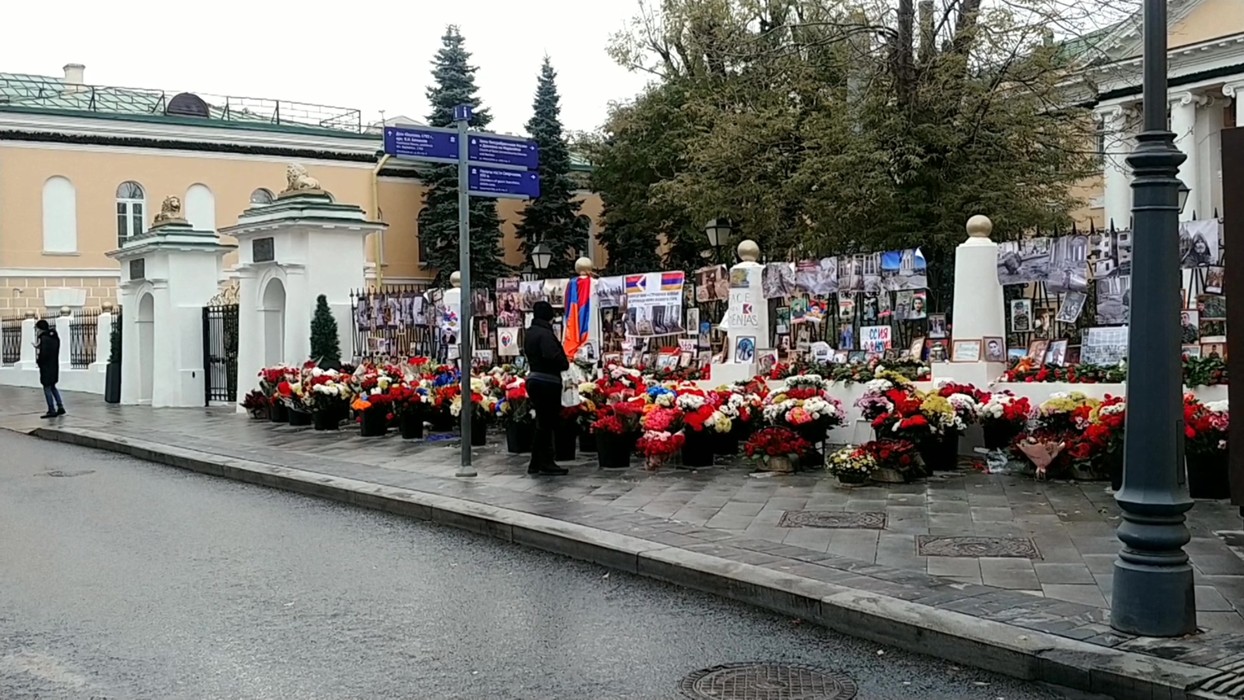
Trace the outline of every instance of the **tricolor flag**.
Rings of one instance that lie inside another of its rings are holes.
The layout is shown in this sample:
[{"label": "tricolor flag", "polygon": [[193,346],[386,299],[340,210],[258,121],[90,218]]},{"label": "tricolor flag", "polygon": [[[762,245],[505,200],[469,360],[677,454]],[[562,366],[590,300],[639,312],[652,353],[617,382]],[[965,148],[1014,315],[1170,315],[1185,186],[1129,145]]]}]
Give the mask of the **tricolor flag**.
[{"label": "tricolor flag", "polygon": [[684,273],[680,271],[676,272],[664,272],[661,276],[661,291],[681,291],[684,281]]},{"label": "tricolor flag", "polygon": [[629,294],[646,292],[646,275],[636,275],[634,276],[627,276],[625,282],[626,292]]},{"label": "tricolor flag", "polygon": [[563,346],[568,358],[573,361],[580,348],[588,342],[591,319],[591,287],[592,281],[590,277],[578,277],[568,281],[565,292],[565,308]]}]

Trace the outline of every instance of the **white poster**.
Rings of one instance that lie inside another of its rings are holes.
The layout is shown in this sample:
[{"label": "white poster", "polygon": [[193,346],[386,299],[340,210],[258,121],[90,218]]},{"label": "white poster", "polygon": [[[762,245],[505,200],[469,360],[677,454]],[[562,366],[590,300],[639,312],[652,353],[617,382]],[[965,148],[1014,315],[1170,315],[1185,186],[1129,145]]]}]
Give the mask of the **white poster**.
[{"label": "white poster", "polygon": [[683,288],[685,273],[679,272],[659,272],[625,276],[625,295],[623,301],[626,308],[626,335],[636,337],[651,337],[683,334],[682,308],[683,300]]},{"label": "white poster", "polygon": [[758,331],[760,327],[760,315],[757,307],[759,303],[766,303],[758,298],[755,288],[750,286],[730,289],[727,317],[727,327],[732,331]]},{"label": "white poster", "polygon": [[519,328],[513,327],[502,327],[498,329],[498,341],[499,355],[503,357],[511,357],[519,355],[518,341],[519,333]]},{"label": "white poster", "polygon": [[882,354],[886,350],[891,348],[891,326],[887,325],[879,326],[864,326],[860,328],[860,335],[859,337],[860,349],[870,353]]},{"label": "white poster", "polygon": [[1081,363],[1085,364],[1106,365],[1115,365],[1126,359],[1128,347],[1128,326],[1119,327],[1100,327],[1088,328],[1083,331],[1081,353]]}]

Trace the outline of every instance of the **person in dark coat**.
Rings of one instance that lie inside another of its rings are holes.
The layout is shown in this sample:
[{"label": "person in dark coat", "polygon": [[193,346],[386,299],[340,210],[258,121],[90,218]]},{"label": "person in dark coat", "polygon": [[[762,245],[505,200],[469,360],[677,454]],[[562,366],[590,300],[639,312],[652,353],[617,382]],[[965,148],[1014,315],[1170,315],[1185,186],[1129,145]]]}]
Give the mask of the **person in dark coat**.
[{"label": "person in dark coat", "polygon": [[36,363],[39,369],[40,382],[43,387],[47,406],[47,413],[40,417],[47,419],[65,415],[62,398],[56,386],[59,379],[60,340],[57,333],[46,320],[41,319],[35,324],[37,335]]},{"label": "person in dark coat", "polygon": [[560,422],[562,383],[561,373],[569,369],[568,359],[552,328],[555,311],[547,301],[539,301],[533,305],[533,320],[525,335],[524,350],[529,369],[526,384],[529,399],[536,412],[536,427],[531,459],[528,474],[561,475],[569,473],[554,462],[554,436]]}]

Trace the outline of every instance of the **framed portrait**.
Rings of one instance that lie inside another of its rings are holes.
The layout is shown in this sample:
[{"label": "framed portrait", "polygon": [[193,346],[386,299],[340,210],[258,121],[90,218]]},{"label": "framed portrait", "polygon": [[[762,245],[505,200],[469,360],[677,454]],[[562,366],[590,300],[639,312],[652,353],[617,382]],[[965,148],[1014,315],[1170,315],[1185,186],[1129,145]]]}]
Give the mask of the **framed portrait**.
[{"label": "framed portrait", "polygon": [[933,363],[935,362],[942,363],[949,361],[949,343],[948,339],[934,339],[930,338],[925,341],[925,348],[928,362]]},{"label": "framed portrait", "polygon": [[926,339],[923,335],[913,338],[909,346],[909,353],[912,358],[917,360],[922,357]]},{"label": "framed portrait", "polygon": [[952,362],[976,362],[980,361],[982,352],[982,341],[978,339],[972,340],[961,340],[955,339],[952,345]]},{"label": "framed portrait", "polygon": [[1067,361],[1068,340],[1064,339],[1050,341],[1045,354],[1045,365],[1065,366]]},{"label": "framed portrait", "polygon": [[1007,350],[1004,337],[986,337],[982,339],[984,359],[987,362],[992,362],[1003,363],[1007,361]]},{"label": "framed portrait", "polygon": [[1029,345],[1026,357],[1034,362],[1039,366],[1043,364],[1049,341],[1044,339],[1033,340]]},{"label": "framed portrait", "polygon": [[937,338],[944,338],[948,336],[947,321],[946,314],[941,313],[935,314],[928,314],[928,337]]},{"label": "framed portrait", "polygon": [[733,361],[740,363],[750,363],[755,361],[756,353],[756,340],[754,336],[739,336],[736,343]]},{"label": "framed portrait", "polygon": [[1011,331],[1017,333],[1022,333],[1031,332],[1032,328],[1032,311],[1031,300],[1025,299],[1018,299],[1010,301],[1011,321]]}]

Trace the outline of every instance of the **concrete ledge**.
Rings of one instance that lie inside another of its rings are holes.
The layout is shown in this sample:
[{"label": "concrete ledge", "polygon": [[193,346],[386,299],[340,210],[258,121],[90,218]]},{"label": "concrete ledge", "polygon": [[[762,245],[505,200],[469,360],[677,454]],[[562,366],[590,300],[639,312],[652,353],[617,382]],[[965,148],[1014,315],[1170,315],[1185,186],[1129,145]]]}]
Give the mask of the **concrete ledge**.
[{"label": "concrete ledge", "polygon": [[799,575],[799,565],[767,567],[789,559],[707,543],[681,548],[519,511],[422,491],[382,486],[367,482],[212,455],[194,450],[108,435],[94,430],[39,427],[31,433],[40,438],[119,453],[165,465],[434,522],[707,592],[820,624],[837,632],[1026,680],[1041,681],[1090,692],[1131,699],[1209,697],[1191,690],[1221,673],[1215,669],[1166,660],[1159,657],[1082,642]]}]

